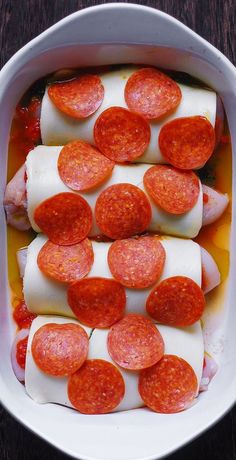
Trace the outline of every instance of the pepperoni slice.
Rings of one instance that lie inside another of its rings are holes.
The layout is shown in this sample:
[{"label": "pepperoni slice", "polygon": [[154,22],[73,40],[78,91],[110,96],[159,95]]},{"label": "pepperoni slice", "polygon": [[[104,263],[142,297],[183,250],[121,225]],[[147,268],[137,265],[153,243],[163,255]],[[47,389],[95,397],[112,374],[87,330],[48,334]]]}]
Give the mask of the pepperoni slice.
[{"label": "pepperoni slice", "polygon": [[58,171],[61,178],[64,183],[73,190],[79,191],[88,190],[98,186],[107,179],[112,172],[114,166],[114,162],[102,155],[98,150],[87,143],[80,140],[76,140],[69,143],[62,148],[58,160]]},{"label": "pepperoni slice", "polygon": [[191,279],[184,276],[175,276],[166,279],[153,289],[148,298],[146,304],[146,308],[149,315],[154,319],[160,323],[175,326],[187,326],[191,325],[200,319],[205,307],[205,299],[202,289]]},{"label": "pepperoni slice", "polygon": [[174,81],[168,76],[156,69],[152,68],[143,68],[133,73],[129,78],[126,84],[125,91],[125,99],[129,109],[143,116],[148,119],[157,119],[164,116],[175,109],[180,103],[182,96],[180,88],[175,81]]},{"label": "pepperoni slice", "polygon": [[125,286],[131,288],[145,288],[155,283],[162,273],[165,261],[165,251],[160,241],[154,237],[145,236],[139,238],[116,241],[111,245],[108,254],[108,264],[111,272],[115,279]]},{"label": "pepperoni slice", "polygon": [[146,120],[139,115],[121,107],[111,107],[103,112],[98,118],[94,127],[94,135],[95,143],[99,150],[107,157],[117,162],[129,162],[134,160],[142,155],[146,149],[150,141],[151,132],[150,127]]},{"label": "pepperoni slice", "polygon": [[215,134],[214,129],[210,122],[203,116],[192,116],[194,117],[177,118],[165,124],[161,129],[159,136],[159,146],[162,154],[168,162],[177,168],[189,170],[203,167],[212,154],[215,146]]},{"label": "pepperoni slice", "polygon": [[68,302],[72,310],[78,319],[84,324],[90,327],[97,328],[105,328],[110,326],[123,317],[126,303],[126,296],[124,287],[115,280],[102,278],[87,278],[70,285],[68,289]]},{"label": "pepperoni slice", "polygon": [[135,314],[129,314],[114,325],[112,327],[109,332],[107,342],[108,351],[112,359],[119,365],[124,368],[131,370],[140,370],[152,366],[163,357],[164,349],[164,343],[161,335],[154,324],[147,318],[141,315]]},{"label": "pepperoni slice", "polygon": [[118,239],[127,238],[145,231],[150,223],[152,215],[150,203],[144,192],[136,186],[129,184],[124,183],[113,185],[105,189],[98,197],[95,208],[95,216],[97,224],[101,231],[101,232],[112,239]]},{"label": "pepperoni slice", "polygon": [[37,261],[39,269],[47,276],[58,281],[68,283],[78,280],[86,276],[89,272],[93,264],[94,256],[92,245],[90,240],[86,239],[74,245],[68,246],[60,246],[55,244],[48,240],[41,249],[38,255]]},{"label": "pepperoni slice", "polygon": [[61,245],[72,245],[78,243],[86,237],[91,229],[92,225],[92,213],[90,207],[84,198],[76,194],[68,192],[60,193],[52,197],[47,199],[37,206],[34,213],[34,218],[36,223],[40,228],[48,237],[53,243]]},{"label": "pepperoni slice", "polygon": [[98,75],[87,75],[82,75],[70,81],[55,83],[48,88],[48,94],[51,100],[56,107],[65,114],[76,119],[81,119],[86,118],[95,112],[101,106],[104,96],[104,88]]},{"label": "pepperoni slice", "polygon": [[198,384],[196,375],[192,367],[183,359],[174,355],[164,355],[162,359],[152,367],[141,371],[139,379],[139,392],[142,399],[147,406],[155,412],[164,413],[176,413],[184,410],[191,406],[197,394],[198,388]]},{"label": "pepperoni slice", "polygon": [[199,184],[199,180],[195,173],[191,171],[184,171],[178,170],[170,166],[162,165],[154,166],[147,170],[144,176],[144,185],[147,191],[154,201],[158,205],[167,212],[173,214],[182,214],[192,209],[196,203],[198,199],[200,189]]},{"label": "pepperoni slice", "polygon": [[58,377],[70,375],[80,368],[86,359],[88,351],[89,341],[87,334],[81,326],[72,323],[62,324],[48,323],[38,329],[34,335],[31,347],[32,355],[37,366],[46,374]]},{"label": "pepperoni slice", "polygon": [[85,414],[102,414],[109,413],[119,405],[123,398],[125,393],[125,386],[123,378],[119,370],[112,363],[99,359],[92,359],[86,361],[82,367],[75,373],[69,377],[68,386],[68,396],[71,403],[77,410]]},{"label": "pepperoni slice", "polygon": [[17,362],[21,369],[25,369],[26,360],[26,356],[28,340],[28,334],[27,336],[18,342],[16,346],[16,358]]}]

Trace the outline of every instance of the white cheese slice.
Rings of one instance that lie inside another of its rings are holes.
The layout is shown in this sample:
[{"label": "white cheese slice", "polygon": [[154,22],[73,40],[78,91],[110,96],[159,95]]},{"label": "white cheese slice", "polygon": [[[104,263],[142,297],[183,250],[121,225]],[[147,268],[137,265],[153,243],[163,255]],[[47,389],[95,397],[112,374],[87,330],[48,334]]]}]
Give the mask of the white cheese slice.
[{"label": "white cheese slice", "polygon": [[[93,131],[94,125],[99,115],[106,109],[113,106],[127,107],[124,97],[124,91],[126,83],[129,77],[138,68],[133,66],[128,66],[113,70],[101,74],[101,78],[105,91],[104,99],[99,109],[91,116],[83,120],[77,120],[64,114],[56,108],[49,98],[47,88],[42,101],[41,118],[40,123],[43,144],[48,145],[54,145],[65,144],[72,140],[80,138],[94,144]],[[158,146],[158,138],[161,127],[167,122],[175,118],[201,115],[207,118],[213,126],[215,125],[216,107],[216,93],[210,90],[179,84],[182,92],[182,99],[180,104],[176,110],[170,115],[159,120],[150,122],[151,132],[151,138],[150,143],[143,155],[136,160],[137,162],[152,163],[166,163],[163,157]]]},{"label": "white cheese slice", "polygon": [[[37,263],[38,253],[48,238],[41,234],[39,234],[28,247],[26,268],[23,282],[24,286],[24,296],[26,304],[31,311],[37,314],[54,314],[75,317],[67,302],[67,285],[52,280],[44,275],[39,269]],[[200,246],[191,240],[187,240],[170,237],[162,237],[161,241],[166,251],[166,259],[163,272],[158,282],[169,277],[179,275],[186,276],[192,279],[201,287],[201,275],[202,271]],[[87,277],[97,277],[112,278],[107,261],[107,254],[111,243],[96,242],[92,241],[94,256],[94,263]],[[153,287],[145,289],[130,289],[126,288],[126,313],[132,312],[146,314],[145,306],[147,298]]]},{"label": "white cheese slice", "polygon": [[[53,402],[67,406],[71,406],[67,393],[67,377],[51,377],[40,370],[35,363],[31,351],[31,346],[33,337],[35,333],[39,328],[48,323],[63,324],[73,323],[78,325],[78,322],[71,319],[53,316],[38,316],[33,322],[31,326],[29,336],[26,356],[25,379],[25,385],[26,391],[30,397],[38,403]],[[92,329],[82,326],[90,337]]]},{"label": "white cheese slice", "polygon": [[[56,194],[64,192],[72,192],[72,190],[65,185],[58,174],[57,162],[62,146],[53,147],[43,146],[38,146],[28,154],[26,162],[27,182],[27,186],[28,216],[34,231],[41,232],[34,220],[34,212],[36,207],[44,200]],[[152,219],[148,231],[170,234],[183,237],[192,238],[197,235],[202,225],[203,204],[202,193],[202,187],[200,183],[200,193],[196,204],[190,211],[181,215],[172,215],[164,211],[149,198],[152,209]],[[138,186],[145,191],[143,184],[143,177],[150,165],[144,164],[138,164],[136,165],[115,165],[112,174],[107,181],[92,191],[79,193],[89,204],[94,215],[96,201],[100,193],[109,186],[120,183],[128,183]],[[93,226],[89,236],[97,236],[100,232],[93,216]]]},{"label": "white cheese slice", "polygon": [[[39,316],[33,322],[30,331],[27,352],[25,375],[25,382],[26,390],[29,396],[38,403],[56,403],[67,406],[72,407],[67,394],[67,378],[57,378],[49,376],[42,372],[36,365],[32,356],[31,349],[32,340],[35,333],[42,325],[49,323],[54,323],[65,324],[72,321],[64,318]],[[204,350],[202,332],[200,322],[192,326],[187,328],[174,328],[167,326],[157,326],[164,339],[165,347],[165,354],[174,354],[185,359],[195,371],[199,385],[202,373]],[[119,369],[124,379],[125,385],[125,395],[122,401],[113,411],[120,411],[138,408],[144,405],[138,391],[138,381],[139,373],[125,370],[119,367],[111,358],[107,349],[107,338],[108,330],[100,330],[96,329],[93,332],[89,341],[89,348],[88,359],[104,359],[116,365]],[[86,329],[88,335],[90,331]]]},{"label": "white cheese slice", "polygon": [[138,408],[144,405],[138,391],[138,386],[139,372],[127,370],[123,369],[114,362],[110,356],[107,349],[107,342],[108,330],[103,330],[95,329],[92,334],[90,341],[89,354],[89,359],[103,359],[116,365],[123,377],[125,385],[125,394],[123,399],[119,405],[113,411],[121,411]]},{"label": "white cheese slice", "polygon": [[165,345],[165,354],[171,354],[176,355],[182,358],[188,362],[192,367],[195,372],[199,387],[201,379],[203,367],[204,351],[204,344],[201,324],[199,320],[194,325],[182,328],[177,328],[169,326],[163,325],[156,325],[161,334],[163,338]]}]

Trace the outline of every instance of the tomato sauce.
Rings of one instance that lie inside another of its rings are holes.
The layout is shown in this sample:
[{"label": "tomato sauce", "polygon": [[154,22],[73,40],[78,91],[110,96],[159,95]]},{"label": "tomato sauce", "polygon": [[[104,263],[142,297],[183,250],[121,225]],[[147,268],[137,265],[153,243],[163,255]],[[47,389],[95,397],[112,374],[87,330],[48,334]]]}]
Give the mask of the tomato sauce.
[{"label": "tomato sauce", "polygon": [[28,336],[18,342],[16,348],[16,359],[19,366],[23,369],[25,369],[26,357],[27,348],[28,340]]}]

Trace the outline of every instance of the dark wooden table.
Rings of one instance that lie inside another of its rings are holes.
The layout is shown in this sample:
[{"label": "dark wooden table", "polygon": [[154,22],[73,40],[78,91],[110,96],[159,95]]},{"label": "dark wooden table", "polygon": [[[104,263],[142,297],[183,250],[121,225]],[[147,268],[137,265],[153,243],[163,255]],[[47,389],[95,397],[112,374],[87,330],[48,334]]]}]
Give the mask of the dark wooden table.
[{"label": "dark wooden table", "polygon": [[[92,0],[88,1],[68,0],[0,0],[0,42],[1,54],[0,58],[1,66],[20,48],[31,39],[65,16],[77,10],[93,5],[108,2]],[[180,20],[205,38],[224,53],[232,62],[236,65],[236,39],[235,34],[236,20],[236,0],[140,0],[132,3],[144,4],[167,12]],[[0,460],[65,460],[69,458],[56,450],[18,424],[4,409],[0,407]],[[189,445],[171,456],[167,460],[236,460],[236,407],[218,423],[218,424]]]}]

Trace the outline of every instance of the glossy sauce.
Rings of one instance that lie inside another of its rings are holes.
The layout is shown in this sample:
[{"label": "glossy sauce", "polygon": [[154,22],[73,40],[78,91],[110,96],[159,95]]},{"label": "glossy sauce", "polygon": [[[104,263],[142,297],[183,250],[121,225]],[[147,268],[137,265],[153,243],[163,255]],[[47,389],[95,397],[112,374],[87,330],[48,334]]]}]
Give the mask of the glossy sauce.
[{"label": "glossy sauce", "polygon": [[[232,184],[232,156],[227,125],[225,124],[224,134],[220,143],[216,151],[205,167],[201,171],[200,175],[204,183],[215,188],[221,192],[228,193],[230,199],[230,203],[226,211],[220,219],[207,227],[203,227],[195,240],[209,251],[214,258],[219,268],[221,275],[222,284],[207,296],[211,303],[214,305],[222,305],[225,283],[229,270],[229,251],[231,212]],[[36,234],[32,231],[22,232],[8,226],[7,232],[8,242],[8,267],[9,283],[11,290],[11,299],[13,308],[23,296],[22,285],[17,264],[16,255],[17,250],[29,244],[34,238]],[[8,182],[24,162],[27,152],[27,148],[20,141],[20,128],[18,120],[13,120],[9,146],[8,167]]]}]

